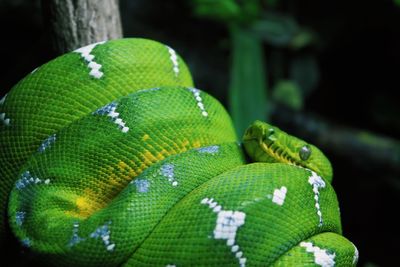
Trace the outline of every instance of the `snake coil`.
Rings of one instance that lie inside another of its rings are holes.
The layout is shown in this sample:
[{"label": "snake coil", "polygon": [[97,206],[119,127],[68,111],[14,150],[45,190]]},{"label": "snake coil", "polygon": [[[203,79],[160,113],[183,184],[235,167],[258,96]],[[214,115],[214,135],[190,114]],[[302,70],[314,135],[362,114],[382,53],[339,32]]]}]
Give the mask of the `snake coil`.
[{"label": "snake coil", "polygon": [[[42,261],[53,265],[72,266],[285,266],[349,266],[357,264],[358,252],[354,245],[342,236],[338,203],[329,177],[323,177],[324,171],[311,167],[321,156],[310,154],[310,146],[301,146],[300,159],[311,163],[299,164],[279,142],[303,142],[270,127],[267,134],[254,139],[257,128],[264,134],[263,127],[254,127],[247,131],[248,152],[256,161],[270,161],[248,163],[243,147],[237,138],[230,117],[218,101],[203,91],[194,88],[189,69],[172,48],[150,40],[140,39],[121,39],[89,45],[55,59],[33,71],[17,84],[0,102],[0,136],[1,218],[0,233],[4,238],[7,224],[16,238]],[[278,158],[278,162],[263,160],[265,151]]]}]

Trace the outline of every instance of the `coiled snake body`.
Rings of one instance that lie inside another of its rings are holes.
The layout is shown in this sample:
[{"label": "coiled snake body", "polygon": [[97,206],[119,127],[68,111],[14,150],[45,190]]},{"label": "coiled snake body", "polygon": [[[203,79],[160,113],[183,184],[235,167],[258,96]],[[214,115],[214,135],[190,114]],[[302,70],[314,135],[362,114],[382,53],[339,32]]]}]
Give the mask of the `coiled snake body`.
[{"label": "coiled snake body", "polygon": [[[230,117],[218,101],[206,93],[194,88],[187,66],[172,48],[153,41],[142,39],[123,39],[93,44],[64,55],[38,68],[17,84],[0,102],[0,137],[2,237],[8,223],[17,239],[46,263],[69,266],[231,266],[335,266],[356,265],[358,253],[354,245],[342,236],[338,203],[330,182],[332,174],[329,162],[318,149],[265,123],[255,122],[246,132],[242,143],[238,141]],[[255,162],[250,163],[242,147]]]}]

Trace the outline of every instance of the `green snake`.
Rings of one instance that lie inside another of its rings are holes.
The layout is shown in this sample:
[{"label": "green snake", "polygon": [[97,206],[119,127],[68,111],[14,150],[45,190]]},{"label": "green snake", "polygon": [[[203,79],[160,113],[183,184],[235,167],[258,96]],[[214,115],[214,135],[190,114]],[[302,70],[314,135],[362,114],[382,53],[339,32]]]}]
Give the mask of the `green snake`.
[{"label": "green snake", "polygon": [[14,86],[0,102],[0,120],[1,234],[3,246],[9,229],[22,246],[31,251],[39,261],[58,266],[314,266],[351,266],[356,264],[359,255],[356,247],[342,235],[338,201],[331,185],[332,169],[328,160],[319,149],[266,123],[255,121],[246,131],[242,141],[238,140],[230,117],[221,104],[205,92],[194,88],[190,72],[181,57],[170,47],[151,40],[128,38],[92,44],[61,56],[36,69]]}]

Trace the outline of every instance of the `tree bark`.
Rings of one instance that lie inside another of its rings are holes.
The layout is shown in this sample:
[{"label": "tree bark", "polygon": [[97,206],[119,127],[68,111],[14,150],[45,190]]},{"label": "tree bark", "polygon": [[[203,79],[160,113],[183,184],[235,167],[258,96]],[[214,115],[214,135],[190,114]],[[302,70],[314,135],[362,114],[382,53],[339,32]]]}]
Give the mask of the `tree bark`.
[{"label": "tree bark", "polygon": [[89,44],[105,40],[122,38],[122,29],[119,8],[119,4],[118,0],[42,0],[42,6],[45,24],[50,33],[56,54],[61,54],[68,52]]}]

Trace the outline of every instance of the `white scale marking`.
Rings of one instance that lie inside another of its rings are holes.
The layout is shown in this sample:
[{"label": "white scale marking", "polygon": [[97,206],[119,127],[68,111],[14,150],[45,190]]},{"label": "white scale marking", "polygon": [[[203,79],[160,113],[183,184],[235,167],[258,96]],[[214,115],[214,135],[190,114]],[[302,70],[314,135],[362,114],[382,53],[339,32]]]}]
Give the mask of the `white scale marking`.
[{"label": "white scale marking", "polygon": [[168,51],[170,55],[170,60],[172,61],[173,65],[173,70],[175,74],[176,78],[178,76],[179,72],[179,67],[178,58],[176,53],[175,50],[168,46],[166,46],[168,49]]},{"label": "white scale marking", "polygon": [[[7,118],[5,113],[0,113],[0,120],[7,126],[11,125],[10,124],[10,118]],[[5,94],[0,101],[0,105],[3,105],[5,102],[7,95],[8,94]]]},{"label": "white scale marking", "polygon": [[0,105],[3,105],[6,99],[7,95],[6,93],[1,99],[0,101]]},{"label": "white scale marking", "polygon": [[147,193],[149,189],[150,185],[150,182],[148,180],[142,179],[136,179],[129,183],[134,184],[135,184],[137,191],[137,192],[142,193]]},{"label": "white scale marking", "polygon": [[238,260],[241,267],[244,267],[247,259],[243,257],[243,253],[235,242],[236,235],[237,231],[240,226],[244,225],[246,213],[238,211],[223,210],[221,206],[212,198],[203,198],[200,203],[208,206],[213,212],[217,213],[217,218],[216,225],[214,231],[214,239],[223,239],[227,240],[227,246],[231,247],[231,251],[235,256]]},{"label": "white scale marking", "polygon": [[43,152],[48,148],[55,142],[56,138],[56,134],[52,134],[54,135],[49,136],[40,146],[38,149],[39,152]]},{"label": "white scale marking", "polygon": [[24,247],[31,247],[32,243],[30,239],[28,238],[26,238],[21,241],[21,242]]},{"label": "white scale marking", "polygon": [[202,147],[197,149],[198,152],[203,153],[211,154],[213,155],[219,152],[219,146],[217,145],[212,145],[214,146]]},{"label": "white scale marking", "polygon": [[323,179],[313,171],[307,168],[301,167],[303,166],[293,165],[294,166],[299,168],[304,169],[310,172],[311,172],[311,176],[309,176],[309,181],[308,179],[309,184],[311,184],[313,188],[315,202],[315,206],[317,210],[317,214],[319,218],[319,226],[320,228],[323,224],[322,212],[321,212],[319,200],[319,194],[320,196],[319,189],[321,188],[325,188],[326,185]]},{"label": "white scale marking", "polygon": [[115,247],[115,243],[112,243],[110,240],[110,236],[111,232],[109,228],[109,226],[111,223],[111,221],[108,221],[107,223],[99,227],[93,232],[90,234],[90,238],[94,238],[96,239],[101,238],[105,246],[108,251],[113,251]]},{"label": "white scale marking", "polygon": [[73,231],[72,229],[73,235],[68,245],[70,247],[71,247],[81,242],[81,241],[85,241],[86,239],[81,237],[78,235],[79,227],[79,223],[77,222],[76,221],[73,225]]},{"label": "white scale marking", "polygon": [[287,188],[284,186],[283,186],[279,189],[275,189],[273,195],[272,201],[278,205],[282,206],[284,204],[285,196],[286,198]]},{"label": "white scale marking", "polygon": [[353,244],[354,250],[353,262],[352,262],[354,266],[358,261],[359,257],[359,252],[356,246]]},{"label": "white scale marking", "polygon": [[5,113],[0,113],[0,120],[5,124],[3,125],[10,126],[10,118],[7,118]]},{"label": "white scale marking", "polygon": [[[111,232],[109,228],[109,226],[111,223],[111,221],[109,221],[103,225],[99,227],[93,232],[88,236],[91,238],[97,239],[101,238],[105,246],[108,251],[113,251],[115,247],[115,243],[111,242],[110,240],[110,236]],[[86,240],[86,238],[83,238],[78,235],[79,228],[79,224],[80,223],[76,222],[73,225],[72,234],[73,232],[72,237],[68,245],[70,247],[74,246],[79,243]]]},{"label": "white scale marking", "polygon": [[320,188],[325,188],[326,185],[322,178],[315,173],[315,172],[310,170],[311,174],[312,174],[309,178],[308,182],[312,185],[314,194],[315,204],[316,202],[315,206],[317,210],[317,214],[319,217],[319,226],[322,226],[323,222],[322,213],[320,208],[319,197],[320,194],[319,191]]},{"label": "white scale marking", "polygon": [[189,88],[189,89],[193,94],[197,102],[197,105],[201,111],[201,114],[205,117],[209,116],[208,115],[208,112],[206,111],[200,95],[201,90],[194,88]]},{"label": "white scale marking", "polygon": [[125,133],[129,131],[129,127],[127,127],[125,122],[120,118],[119,117],[120,114],[117,112],[116,113],[117,103],[113,102],[99,109],[92,114],[105,115],[106,115],[111,118],[114,123],[118,125],[118,126],[124,134]]},{"label": "white scale marking", "polygon": [[26,213],[27,212],[21,211],[17,211],[16,214],[15,218],[16,222],[16,223],[18,226],[22,226],[23,223],[25,219]]},{"label": "white scale marking", "polygon": [[171,163],[166,163],[162,165],[160,170],[160,174],[167,178],[168,178],[168,180],[172,185],[172,186],[176,187],[178,185],[178,181],[175,180],[174,173],[174,168],[175,166]]},{"label": "white scale marking", "polygon": [[20,179],[16,181],[16,187],[19,191],[20,190],[31,184],[39,184],[41,183],[48,184],[50,183],[50,179],[43,180],[37,177],[32,176],[29,171],[25,171],[21,176],[21,178]]},{"label": "white scale marking", "polygon": [[252,205],[261,201],[265,200],[265,198],[271,199],[272,201],[273,202],[278,205],[281,206],[283,205],[286,197],[287,192],[287,188],[284,186],[280,187],[282,188],[278,188],[274,190],[273,195],[269,194],[263,197],[257,197],[249,201],[250,200],[243,201],[240,205],[240,207],[244,208],[244,207]]},{"label": "white scale marking", "polygon": [[82,54],[81,55],[85,60],[88,64],[88,66],[91,70],[89,74],[94,77],[98,79],[102,77],[104,73],[99,70],[102,66],[94,61],[95,56],[91,53],[94,48],[98,45],[106,43],[103,41],[101,42],[100,42],[88,45],[88,46],[82,47],[74,51],[74,52]]},{"label": "white scale marking", "polygon": [[300,246],[306,248],[306,251],[314,254],[314,260],[315,264],[317,264],[323,267],[332,267],[336,264],[334,260],[336,255],[328,253],[327,250],[319,248],[320,247],[315,246],[310,242],[302,242],[301,241]]}]

